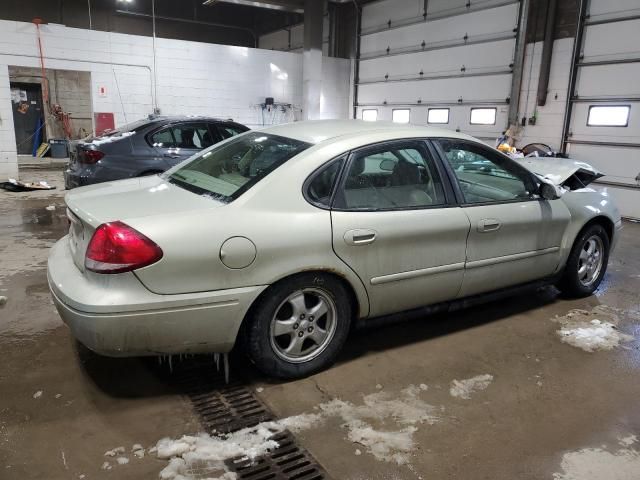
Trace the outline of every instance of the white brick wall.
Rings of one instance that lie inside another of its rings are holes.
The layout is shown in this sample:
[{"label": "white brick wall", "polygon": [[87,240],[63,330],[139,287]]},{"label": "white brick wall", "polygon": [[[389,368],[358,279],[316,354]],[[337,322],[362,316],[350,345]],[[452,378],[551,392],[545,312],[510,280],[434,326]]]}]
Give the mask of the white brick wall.
[{"label": "white brick wall", "polygon": [[[181,114],[208,115],[230,118],[250,126],[260,125],[260,110],[253,107],[268,97],[300,107],[302,100],[302,55],[291,53],[157,38],[157,103],[163,114]],[[92,107],[94,112],[114,112],[117,125],[135,120],[151,113],[153,109],[153,56],[152,39],[147,37],[71,28],[55,24],[41,25],[42,39],[47,68],[53,69],[87,71],[91,73]],[[16,155],[7,66],[39,67],[35,25],[28,23],[0,20],[0,179],[16,174]],[[348,115],[348,93],[344,96],[344,88],[336,86],[345,78],[340,65],[348,72],[349,65],[332,60],[325,71],[327,75],[338,75],[327,79],[330,89],[325,91],[326,115],[331,117]],[[106,96],[98,95],[98,86],[106,86]]]},{"label": "white brick wall", "polygon": [[[554,42],[546,106],[537,107],[537,117],[535,125],[524,126],[518,146],[522,147],[529,143],[537,142],[546,143],[556,150],[560,149],[566,98],[569,80],[572,52],[574,41],[573,37],[553,41]],[[536,107],[537,99],[537,91],[543,45],[541,41],[534,44],[527,44],[525,55],[523,79],[521,89],[519,123],[523,116],[531,117]]]}]

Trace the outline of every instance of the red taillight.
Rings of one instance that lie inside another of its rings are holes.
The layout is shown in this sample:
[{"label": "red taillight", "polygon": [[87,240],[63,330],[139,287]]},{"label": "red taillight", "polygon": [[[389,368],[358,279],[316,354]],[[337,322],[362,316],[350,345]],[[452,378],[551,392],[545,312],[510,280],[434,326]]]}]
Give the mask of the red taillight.
[{"label": "red taillight", "polygon": [[108,274],[127,272],[153,264],[162,258],[163,253],[159,246],[147,237],[129,226],[121,222],[110,222],[101,225],[97,228],[87,248],[85,259],[85,266],[88,270],[99,273]]},{"label": "red taillight", "polygon": [[80,163],[91,164],[95,164],[100,160],[106,155],[104,153],[98,150],[82,150],[78,158]]}]

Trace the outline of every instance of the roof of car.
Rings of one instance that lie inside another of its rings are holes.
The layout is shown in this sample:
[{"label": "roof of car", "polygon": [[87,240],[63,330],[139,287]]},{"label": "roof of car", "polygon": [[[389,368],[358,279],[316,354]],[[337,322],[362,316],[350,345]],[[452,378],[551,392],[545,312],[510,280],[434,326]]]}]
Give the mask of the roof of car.
[{"label": "roof of car", "polygon": [[469,138],[467,135],[441,128],[418,126],[381,121],[372,122],[360,120],[311,120],[271,126],[260,130],[265,132],[314,144],[330,139],[344,136],[348,136],[393,130],[415,133],[427,137],[446,137]]},{"label": "roof of car", "polygon": [[161,115],[156,116],[148,116],[148,123],[167,123],[179,121],[185,121],[204,120],[218,122],[228,122],[237,123],[230,119],[226,119],[214,117],[206,116],[179,115],[173,115],[169,116]]}]

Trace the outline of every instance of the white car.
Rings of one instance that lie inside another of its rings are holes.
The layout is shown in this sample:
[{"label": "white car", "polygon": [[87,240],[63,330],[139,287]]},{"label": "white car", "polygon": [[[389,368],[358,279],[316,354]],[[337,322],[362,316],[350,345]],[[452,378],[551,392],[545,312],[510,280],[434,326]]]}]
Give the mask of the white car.
[{"label": "white car", "polygon": [[590,295],[601,281],[622,220],[609,197],[584,186],[600,174],[587,165],[560,159],[525,159],[521,164],[467,135],[438,129],[356,121],[315,121],[276,126],[239,135],[199,153],[164,174],[79,188],[66,195],[71,232],[52,248],[48,266],[49,285],[58,311],[79,341],[99,353],[115,356],[229,352],[240,336],[250,357],[263,372],[280,377],[302,377],[325,367],[337,357],[354,320],[390,314],[429,305],[449,305],[514,286],[554,282],[568,295]]}]

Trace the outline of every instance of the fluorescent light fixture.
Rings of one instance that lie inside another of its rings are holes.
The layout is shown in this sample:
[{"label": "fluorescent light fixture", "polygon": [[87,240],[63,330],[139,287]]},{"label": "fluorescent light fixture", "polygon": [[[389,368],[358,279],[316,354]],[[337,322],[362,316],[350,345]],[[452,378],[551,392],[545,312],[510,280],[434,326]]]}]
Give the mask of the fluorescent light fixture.
[{"label": "fluorescent light fixture", "polygon": [[427,122],[430,124],[449,124],[449,108],[428,108],[428,115]]},{"label": "fluorescent light fixture", "polygon": [[497,108],[471,108],[470,124],[475,125],[495,125],[496,123]]},{"label": "fluorescent light fixture", "polygon": [[370,121],[372,122],[377,120],[378,113],[378,109],[365,109],[363,110],[362,111],[362,120],[366,121]]},{"label": "fluorescent light fixture", "polygon": [[392,119],[394,123],[409,123],[410,119],[410,109],[394,109],[392,112]]},{"label": "fluorescent light fixture", "polygon": [[587,126],[607,126],[624,127],[628,126],[628,123],[630,111],[630,106],[626,105],[610,106],[599,106],[591,105],[588,112]]}]

